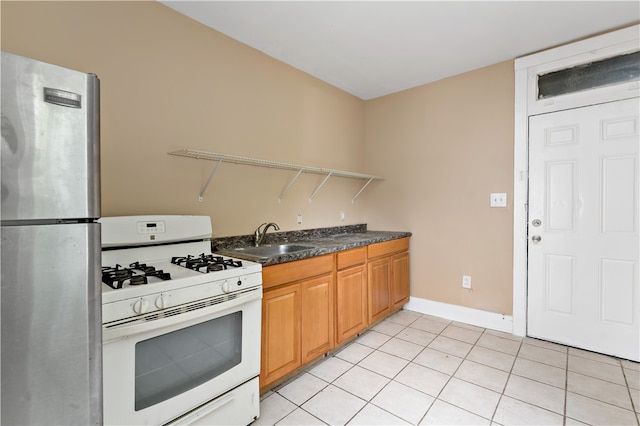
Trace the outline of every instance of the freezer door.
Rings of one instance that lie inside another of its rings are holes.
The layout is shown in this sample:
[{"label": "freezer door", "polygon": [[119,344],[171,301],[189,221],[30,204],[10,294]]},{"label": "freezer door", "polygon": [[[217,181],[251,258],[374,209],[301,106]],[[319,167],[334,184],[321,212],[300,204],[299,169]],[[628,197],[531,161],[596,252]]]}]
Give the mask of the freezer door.
[{"label": "freezer door", "polygon": [[54,424],[59,425],[98,425],[102,423],[101,285],[100,280],[100,225],[96,223],[1,227],[1,394],[1,424],[16,425]]},{"label": "freezer door", "polygon": [[99,144],[99,80],[95,75],[83,73],[2,52],[1,73],[1,213],[2,221],[95,218],[100,217]]}]

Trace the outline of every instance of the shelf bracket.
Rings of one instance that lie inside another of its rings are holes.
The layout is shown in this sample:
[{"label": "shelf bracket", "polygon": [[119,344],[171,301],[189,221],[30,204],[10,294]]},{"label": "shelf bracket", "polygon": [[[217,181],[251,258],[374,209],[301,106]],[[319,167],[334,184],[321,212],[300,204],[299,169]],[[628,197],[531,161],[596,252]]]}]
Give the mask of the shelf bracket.
[{"label": "shelf bracket", "polygon": [[300,169],[293,179],[291,180],[287,186],[281,193],[278,198],[278,203],[281,203],[282,199],[284,195],[290,188],[293,184],[298,178],[303,171],[303,169]]},{"label": "shelf bracket", "polygon": [[211,172],[206,182],[201,190],[199,195],[198,200],[201,204],[203,201],[203,197],[215,173],[222,162],[224,158],[220,158],[219,160]]},{"label": "shelf bracket", "polygon": [[333,172],[334,171],[330,171],[328,174],[315,190],[313,192],[310,196],[309,199],[309,203],[311,203],[316,194],[322,187],[331,176],[332,176]]},{"label": "shelf bracket", "polygon": [[357,198],[360,194],[373,180],[373,178],[369,178],[369,179],[362,187],[352,198],[351,202],[354,203]]},{"label": "shelf bracket", "polygon": [[201,191],[198,198],[199,202],[203,202],[204,195],[217,169],[222,162],[231,162],[231,163],[289,170],[294,170],[298,172],[281,193],[277,200],[280,204],[282,199],[302,172],[323,175],[327,174],[324,179],[320,184],[313,192],[309,198],[309,202],[311,202],[319,190],[331,176],[351,178],[363,180],[368,180],[357,193],[352,197],[352,204],[363,190],[374,180],[383,180],[383,177],[351,172],[293,164],[225,154],[216,153],[191,149],[183,149],[167,153],[173,155],[204,160],[217,161],[215,168],[212,171]]}]

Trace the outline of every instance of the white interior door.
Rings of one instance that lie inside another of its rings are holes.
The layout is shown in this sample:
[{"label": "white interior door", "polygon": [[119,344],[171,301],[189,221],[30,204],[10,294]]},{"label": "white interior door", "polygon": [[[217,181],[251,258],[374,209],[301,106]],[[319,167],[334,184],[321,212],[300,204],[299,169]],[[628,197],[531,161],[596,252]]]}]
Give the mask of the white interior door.
[{"label": "white interior door", "polygon": [[629,359],[640,360],[640,298],[638,261],[640,241],[638,232],[639,200],[638,148],[639,144],[639,100],[637,98],[529,117],[529,196],[528,241],[528,314],[527,335]]}]

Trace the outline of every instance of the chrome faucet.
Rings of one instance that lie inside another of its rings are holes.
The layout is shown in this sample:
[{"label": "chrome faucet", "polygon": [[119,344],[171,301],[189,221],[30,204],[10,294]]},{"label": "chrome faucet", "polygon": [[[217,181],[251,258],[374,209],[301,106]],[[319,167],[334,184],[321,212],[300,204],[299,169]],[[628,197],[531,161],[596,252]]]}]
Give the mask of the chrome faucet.
[{"label": "chrome faucet", "polygon": [[271,222],[272,223],[264,223],[259,226],[255,231],[254,236],[254,242],[256,247],[258,247],[262,242],[266,234],[269,227],[273,227],[274,230],[277,231],[279,230],[279,226],[275,223]]}]

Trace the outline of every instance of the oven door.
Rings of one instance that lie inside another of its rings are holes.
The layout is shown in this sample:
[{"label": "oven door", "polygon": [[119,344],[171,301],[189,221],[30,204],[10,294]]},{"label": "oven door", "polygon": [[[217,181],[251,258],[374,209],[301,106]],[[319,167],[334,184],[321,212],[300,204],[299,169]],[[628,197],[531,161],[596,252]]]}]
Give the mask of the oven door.
[{"label": "oven door", "polygon": [[259,375],[262,288],[256,287],[233,295],[230,301],[228,295],[209,299],[137,317],[128,322],[112,323],[103,325],[104,424],[155,425],[164,424],[192,410],[243,383]]}]

